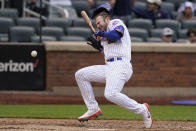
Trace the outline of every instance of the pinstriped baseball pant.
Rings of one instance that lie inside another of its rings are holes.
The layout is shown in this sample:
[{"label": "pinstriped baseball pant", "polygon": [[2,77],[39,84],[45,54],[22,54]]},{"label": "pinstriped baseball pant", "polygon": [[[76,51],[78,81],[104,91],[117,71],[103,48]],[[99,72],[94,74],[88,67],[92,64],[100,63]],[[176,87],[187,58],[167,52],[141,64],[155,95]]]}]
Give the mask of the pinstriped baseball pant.
[{"label": "pinstriped baseball pant", "polygon": [[95,99],[92,86],[90,82],[95,82],[106,83],[105,88],[104,95],[106,98],[108,100],[135,113],[136,114],[142,114],[143,110],[142,105],[135,101],[136,100],[131,99],[127,96],[126,95],[121,93],[121,89],[122,90],[124,85],[130,78],[132,74],[132,66],[129,62],[119,61],[116,61],[112,62],[108,62],[104,65],[98,65],[90,66],[83,68],[79,70],[75,73],[75,77],[80,90],[84,101],[89,111],[90,110],[95,110],[99,109],[98,103]]}]

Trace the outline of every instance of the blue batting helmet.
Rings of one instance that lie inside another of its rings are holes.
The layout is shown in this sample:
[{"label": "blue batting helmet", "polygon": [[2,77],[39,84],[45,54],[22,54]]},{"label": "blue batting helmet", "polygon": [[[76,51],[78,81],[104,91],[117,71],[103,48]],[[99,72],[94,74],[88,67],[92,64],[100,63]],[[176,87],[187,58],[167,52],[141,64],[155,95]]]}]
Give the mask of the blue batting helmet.
[{"label": "blue batting helmet", "polygon": [[92,18],[93,18],[98,14],[101,12],[105,11],[106,12],[111,15],[112,15],[112,7],[109,3],[106,3],[102,4],[96,7],[93,12]]}]

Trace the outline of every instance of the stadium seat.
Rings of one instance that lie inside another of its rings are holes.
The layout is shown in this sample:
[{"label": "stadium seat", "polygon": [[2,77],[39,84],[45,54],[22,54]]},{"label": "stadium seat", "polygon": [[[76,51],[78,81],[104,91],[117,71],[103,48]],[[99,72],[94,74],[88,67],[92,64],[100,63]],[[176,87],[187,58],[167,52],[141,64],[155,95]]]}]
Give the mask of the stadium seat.
[{"label": "stadium seat", "polygon": [[89,28],[81,27],[69,27],[67,31],[68,31],[67,34],[68,32],[68,36],[80,36],[85,38],[86,40],[90,34],[91,36],[91,30]]},{"label": "stadium seat", "polygon": [[129,20],[128,23],[128,28],[139,28],[148,30],[148,31],[153,28],[152,21],[148,19],[131,19],[133,20]]},{"label": "stadium seat", "polygon": [[35,29],[31,27],[19,26],[12,26],[14,27],[10,27],[9,32],[9,41],[12,42],[30,42],[31,40],[31,38],[34,34],[35,36]]},{"label": "stadium seat", "polygon": [[16,20],[18,17],[18,11],[16,9],[6,8],[4,9],[0,9],[0,17],[6,17],[11,18],[15,21],[13,22],[16,22]]},{"label": "stadium seat", "polygon": [[144,42],[142,38],[138,37],[131,37],[131,42]]},{"label": "stadium seat", "polygon": [[0,41],[8,41],[8,32],[10,27],[14,26],[14,22],[13,22],[12,18],[8,18],[0,17]]},{"label": "stadium seat", "polygon": [[150,35],[151,37],[155,37],[160,38],[162,33],[163,29],[151,29],[150,31]]},{"label": "stadium seat", "polygon": [[42,27],[42,35],[45,36],[50,36],[54,37],[58,40],[60,40],[60,37],[65,35],[64,34],[64,33],[62,28],[58,27],[50,27],[44,26],[46,27]]},{"label": "stadium seat", "polygon": [[[42,36],[42,41],[56,41],[56,37],[48,36]],[[31,38],[31,42],[36,42],[36,43],[40,42],[40,37],[38,36],[32,36]]]},{"label": "stadium seat", "polygon": [[144,42],[145,40],[146,42],[148,35],[149,37],[148,32],[146,29],[132,28],[128,28],[128,30],[130,34],[131,37],[138,37],[143,39]]},{"label": "stadium seat", "polygon": [[74,0],[73,2],[72,0],[72,5],[75,9],[79,17],[81,17],[81,14],[80,14],[82,10],[86,11],[86,12],[89,16],[89,11],[91,7],[90,6],[88,2],[83,0]]},{"label": "stadium seat", "polygon": [[147,42],[153,42],[154,43],[155,42],[160,43],[158,42],[162,42],[164,41],[160,38],[154,37],[149,37],[148,39],[147,37]]},{"label": "stadium seat", "polygon": [[186,21],[182,21],[182,28],[185,29],[189,29],[196,28],[196,20],[188,20]]},{"label": "stadium seat", "polygon": [[136,1],[138,2],[135,2],[134,6],[140,8],[146,8],[147,6],[146,2],[142,2]]},{"label": "stadium seat", "polygon": [[[78,19],[73,19],[73,27],[88,27],[88,25],[84,20],[83,18],[76,18]],[[91,20],[92,23],[94,27],[96,26],[95,21],[96,20]]]},{"label": "stadium seat", "polygon": [[178,38],[181,39],[186,39],[187,37],[187,29],[182,29],[184,30],[179,30],[178,33]]},{"label": "stadium seat", "polygon": [[40,27],[40,20],[37,18],[18,18],[17,21],[17,25],[22,26],[29,26],[34,28],[37,33]]},{"label": "stadium seat", "polygon": [[177,9],[180,5],[186,1],[188,0],[167,0],[167,2],[173,3],[175,6],[176,11]]},{"label": "stadium seat", "polygon": [[161,10],[162,9],[168,12],[169,13],[175,11],[175,7],[173,3],[169,2],[162,2],[161,6]]},{"label": "stadium seat", "polygon": [[84,37],[76,36],[62,36],[60,39],[60,41],[85,41],[85,38]]},{"label": "stadium seat", "polygon": [[156,23],[156,28],[163,28],[168,27],[172,29],[173,31],[177,32],[178,31],[180,27],[180,23],[176,20],[166,19],[158,19],[157,21],[156,19],[155,25]]},{"label": "stadium seat", "polygon": [[52,27],[59,27],[63,28],[64,33],[67,34],[67,28],[72,25],[72,20],[68,19],[60,18],[50,18],[48,19],[47,19],[45,23],[47,25],[45,26]]},{"label": "stadium seat", "polygon": [[175,19],[177,18],[178,14],[178,12],[177,11],[173,11],[171,14],[172,18]]}]

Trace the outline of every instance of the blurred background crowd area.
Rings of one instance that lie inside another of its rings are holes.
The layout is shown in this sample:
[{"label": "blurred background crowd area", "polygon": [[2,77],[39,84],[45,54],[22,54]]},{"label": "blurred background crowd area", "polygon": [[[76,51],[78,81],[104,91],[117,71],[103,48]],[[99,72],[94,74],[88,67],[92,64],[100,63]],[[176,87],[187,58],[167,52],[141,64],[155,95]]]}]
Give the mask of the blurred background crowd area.
[{"label": "blurred background crowd area", "polygon": [[[91,32],[87,25],[82,18],[80,14],[81,10],[85,10],[89,16],[91,16],[94,8],[101,4],[110,3],[113,8],[113,18],[119,18],[123,20],[127,26],[129,32],[131,36],[132,42],[153,42],[160,43],[158,42],[181,43],[196,43],[196,0],[41,0],[0,0],[0,42],[39,42],[39,35],[41,31],[43,41],[86,41]],[[40,32],[40,13],[43,14],[41,24],[42,29]],[[93,25],[96,27],[95,20],[92,20]]]}]

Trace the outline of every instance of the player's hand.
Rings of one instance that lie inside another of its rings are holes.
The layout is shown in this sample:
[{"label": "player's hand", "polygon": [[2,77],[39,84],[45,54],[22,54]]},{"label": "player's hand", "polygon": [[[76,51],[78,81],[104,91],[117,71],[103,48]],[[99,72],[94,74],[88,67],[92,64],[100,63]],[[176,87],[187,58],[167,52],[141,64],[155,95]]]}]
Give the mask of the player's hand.
[{"label": "player's hand", "polygon": [[94,34],[97,38],[97,36],[104,37],[105,37],[105,31],[99,30],[94,33]]},{"label": "player's hand", "polygon": [[96,39],[95,35],[92,35],[88,37],[88,41],[87,44],[88,44],[94,48],[101,52],[103,50],[103,46],[101,45],[101,41]]}]

